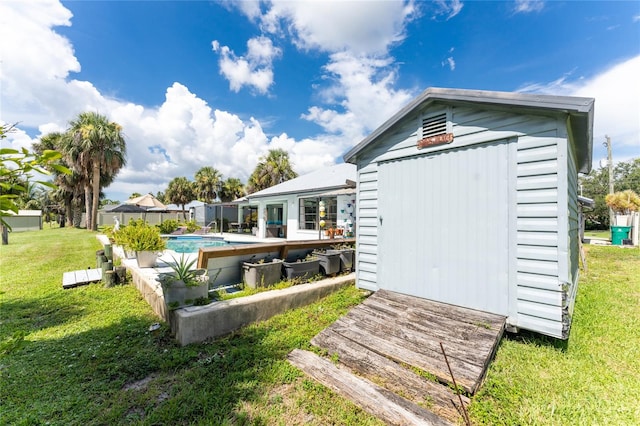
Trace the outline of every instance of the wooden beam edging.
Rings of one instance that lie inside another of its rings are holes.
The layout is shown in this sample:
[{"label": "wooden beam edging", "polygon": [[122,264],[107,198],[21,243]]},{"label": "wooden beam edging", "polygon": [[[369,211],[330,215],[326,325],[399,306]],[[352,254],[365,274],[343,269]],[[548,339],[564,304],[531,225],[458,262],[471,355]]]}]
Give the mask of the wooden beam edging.
[{"label": "wooden beam edging", "polygon": [[220,247],[200,248],[198,254],[197,268],[207,268],[209,259],[224,257],[264,253],[279,251],[281,259],[285,259],[290,250],[316,248],[324,248],[339,244],[356,244],[355,238],[348,238],[346,239],[308,240],[275,242],[235,245]]}]

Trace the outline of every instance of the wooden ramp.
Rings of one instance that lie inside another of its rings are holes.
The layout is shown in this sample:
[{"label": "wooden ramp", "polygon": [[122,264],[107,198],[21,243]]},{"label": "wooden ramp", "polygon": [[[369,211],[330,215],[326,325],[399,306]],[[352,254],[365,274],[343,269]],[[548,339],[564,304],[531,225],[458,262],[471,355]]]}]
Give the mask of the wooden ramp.
[{"label": "wooden ramp", "polygon": [[67,289],[76,287],[82,285],[86,285],[92,282],[100,281],[102,278],[102,269],[85,269],[87,270],[82,270],[67,272],[63,273],[63,280],[62,285],[63,289]]},{"label": "wooden ramp", "polygon": [[[473,395],[481,384],[504,330],[505,317],[404,295],[384,290],[380,290],[312,339],[312,344],[327,351],[332,356],[336,356],[340,363],[336,366],[310,353],[292,352],[288,358],[293,364],[333,390],[352,400],[360,407],[390,424],[441,424],[446,421],[457,422],[462,418],[457,395],[451,390],[452,381],[440,346],[442,342],[457,384],[467,395]],[[463,395],[463,404],[468,404],[468,398]],[[344,376],[357,374],[353,380]],[[416,416],[422,420],[416,423]]]}]

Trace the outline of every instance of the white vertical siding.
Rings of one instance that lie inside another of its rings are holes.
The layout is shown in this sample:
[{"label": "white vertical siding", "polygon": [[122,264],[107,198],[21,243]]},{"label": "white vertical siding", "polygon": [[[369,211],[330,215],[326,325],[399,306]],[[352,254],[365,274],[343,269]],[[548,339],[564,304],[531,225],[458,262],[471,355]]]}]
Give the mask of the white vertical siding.
[{"label": "white vertical siding", "polygon": [[358,190],[356,206],[357,210],[356,218],[357,222],[357,230],[356,234],[358,238],[356,257],[357,283],[358,287],[374,291],[378,289],[377,277],[378,267],[377,257],[378,249],[378,230],[377,223],[378,211],[377,207],[378,203],[378,169],[376,163],[372,163],[358,171]]},{"label": "white vertical siding", "polygon": [[563,337],[563,309],[566,297],[560,278],[560,272],[566,261],[559,252],[563,244],[561,228],[562,216],[560,211],[562,198],[559,193],[566,185],[562,185],[563,174],[559,159],[564,156],[565,140],[558,137],[558,129],[553,129],[538,133],[534,133],[519,137],[518,144],[517,167],[517,276],[517,325],[557,337]]},{"label": "white vertical siding", "polygon": [[514,210],[509,205],[509,185],[509,145],[507,140],[479,145],[474,145],[406,159],[379,163],[378,179],[379,183],[379,287],[394,291],[508,316],[509,302],[509,213]]},{"label": "white vertical siding", "polygon": [[568,259],[570,267],[569,272],[568,283],[571,287],[567,290],[566,303],[564,307],[566,316],[565,321],[565,333],[568,333],[577,291],[579,275],[579,228],[580,226],[578,200],[578,174],[575,157],[575,153],[571,145],[567,140],[567,154],[568,213],[568,227],[569,229],[568,240],[569,248]]},{"label": "white vertical siding", "polygon": [[[576,203],[577,177],[573,152],[569,148],[564,121],[556,118],[457,106],[450,108],[454,143],[417,150],[418,115],[399,122],[396,129],[359,155],[358,210],[358,286],[369,289],[386,288],[457,304],[507,314],[511,325],[561,338],[566,337],[567,303],[573,300],[577,275],[577,207]],[[472,189],[478,177],[482,178],[501,172],[510,182],[507,186],[514,196],[497,199],[490,188],[478,188],[478,199]],[[491,306],[489,299],[504,290],[492,278],[506,273],[508,278],[507,294],[508,308]],[[509,214],[459,205],[457,198],[470,196],[474,203],[500,203],[503,210],[511,210]],[[486,155],[491,149],[510,138],[517,139],[513,155]],[[455,263],[455,244],[472,246],[479,253],[474,260],[468,251]],[[397,255],[408,240],[422,243],[409,246],[406,257],[413,260],[413,264]],[[393,220],[392,229],[411,238],[391,238],[384,227]],[[433,104],[423,113],[430,114],[445,111],[448,106]],[[439,284],[439,288],[427,291],[419,286]],[[486,264],[477,260],[482,258],[500,259]],[[508,229],[503,230],[495,224],[501,221]],[[416,286],[412,289],[400,289],[401,285]],[[456,179],[450,184],[438,179]],[[410,272],[397,274],[398,267]],[[437,167],[438,173],[425,172]],[[432,217],[436,222],[424,221]]]}]

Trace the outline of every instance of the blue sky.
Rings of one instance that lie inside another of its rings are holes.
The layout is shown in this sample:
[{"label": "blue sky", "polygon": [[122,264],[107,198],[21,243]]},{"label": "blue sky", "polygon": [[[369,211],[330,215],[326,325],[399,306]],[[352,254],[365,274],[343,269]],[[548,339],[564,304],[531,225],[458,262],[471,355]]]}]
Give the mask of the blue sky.
[{"label": "blue sky", "polygon": [[297,172],[302,174],[341,161],[341,155],[428,86],[526,92],[595,97],[594,166],[607,154],[602,142],[606,133],[613,138],[614,160],[627,160],[640,154],[640,2],[517,1],[513,2],[459,1],[240,2],[170,1],[71,2],[6,0],[0,3],[1,72],[0,77],[0,121],[20,123],[20,130],[2,144],[27,147],[42,134],[66,128],[67,122],[83,110],[97,110],[123,125],[129,153],[127,166],[106,192],[108,197],[123,200],[131,193],[163,191],[170,179],[179,175],[192,179],[196,170],[205,165],[215,166],[227,177],[246,179],[259,159],[272,147],[289,151]]}]

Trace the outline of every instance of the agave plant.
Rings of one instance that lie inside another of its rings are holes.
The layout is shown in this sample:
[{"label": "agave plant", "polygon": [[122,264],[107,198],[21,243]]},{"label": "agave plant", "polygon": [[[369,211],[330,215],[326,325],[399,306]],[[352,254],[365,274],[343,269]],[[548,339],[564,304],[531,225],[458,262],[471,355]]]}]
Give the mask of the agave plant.
[{"label": "agave plant", "polygon": [[208,282],[208,278],[205,269],[193,269],[194,264],[196,263],[196,259],[189,260],[183,253],[179,259],[177,259],[172,256],[173,262],[170,266],[173,272],[168,274],[162,274],[159,278],[160,282],[166,286],[170,286],[172,282],[181,281],[188,287],[193,287],[198,286],[205,282]]}]

